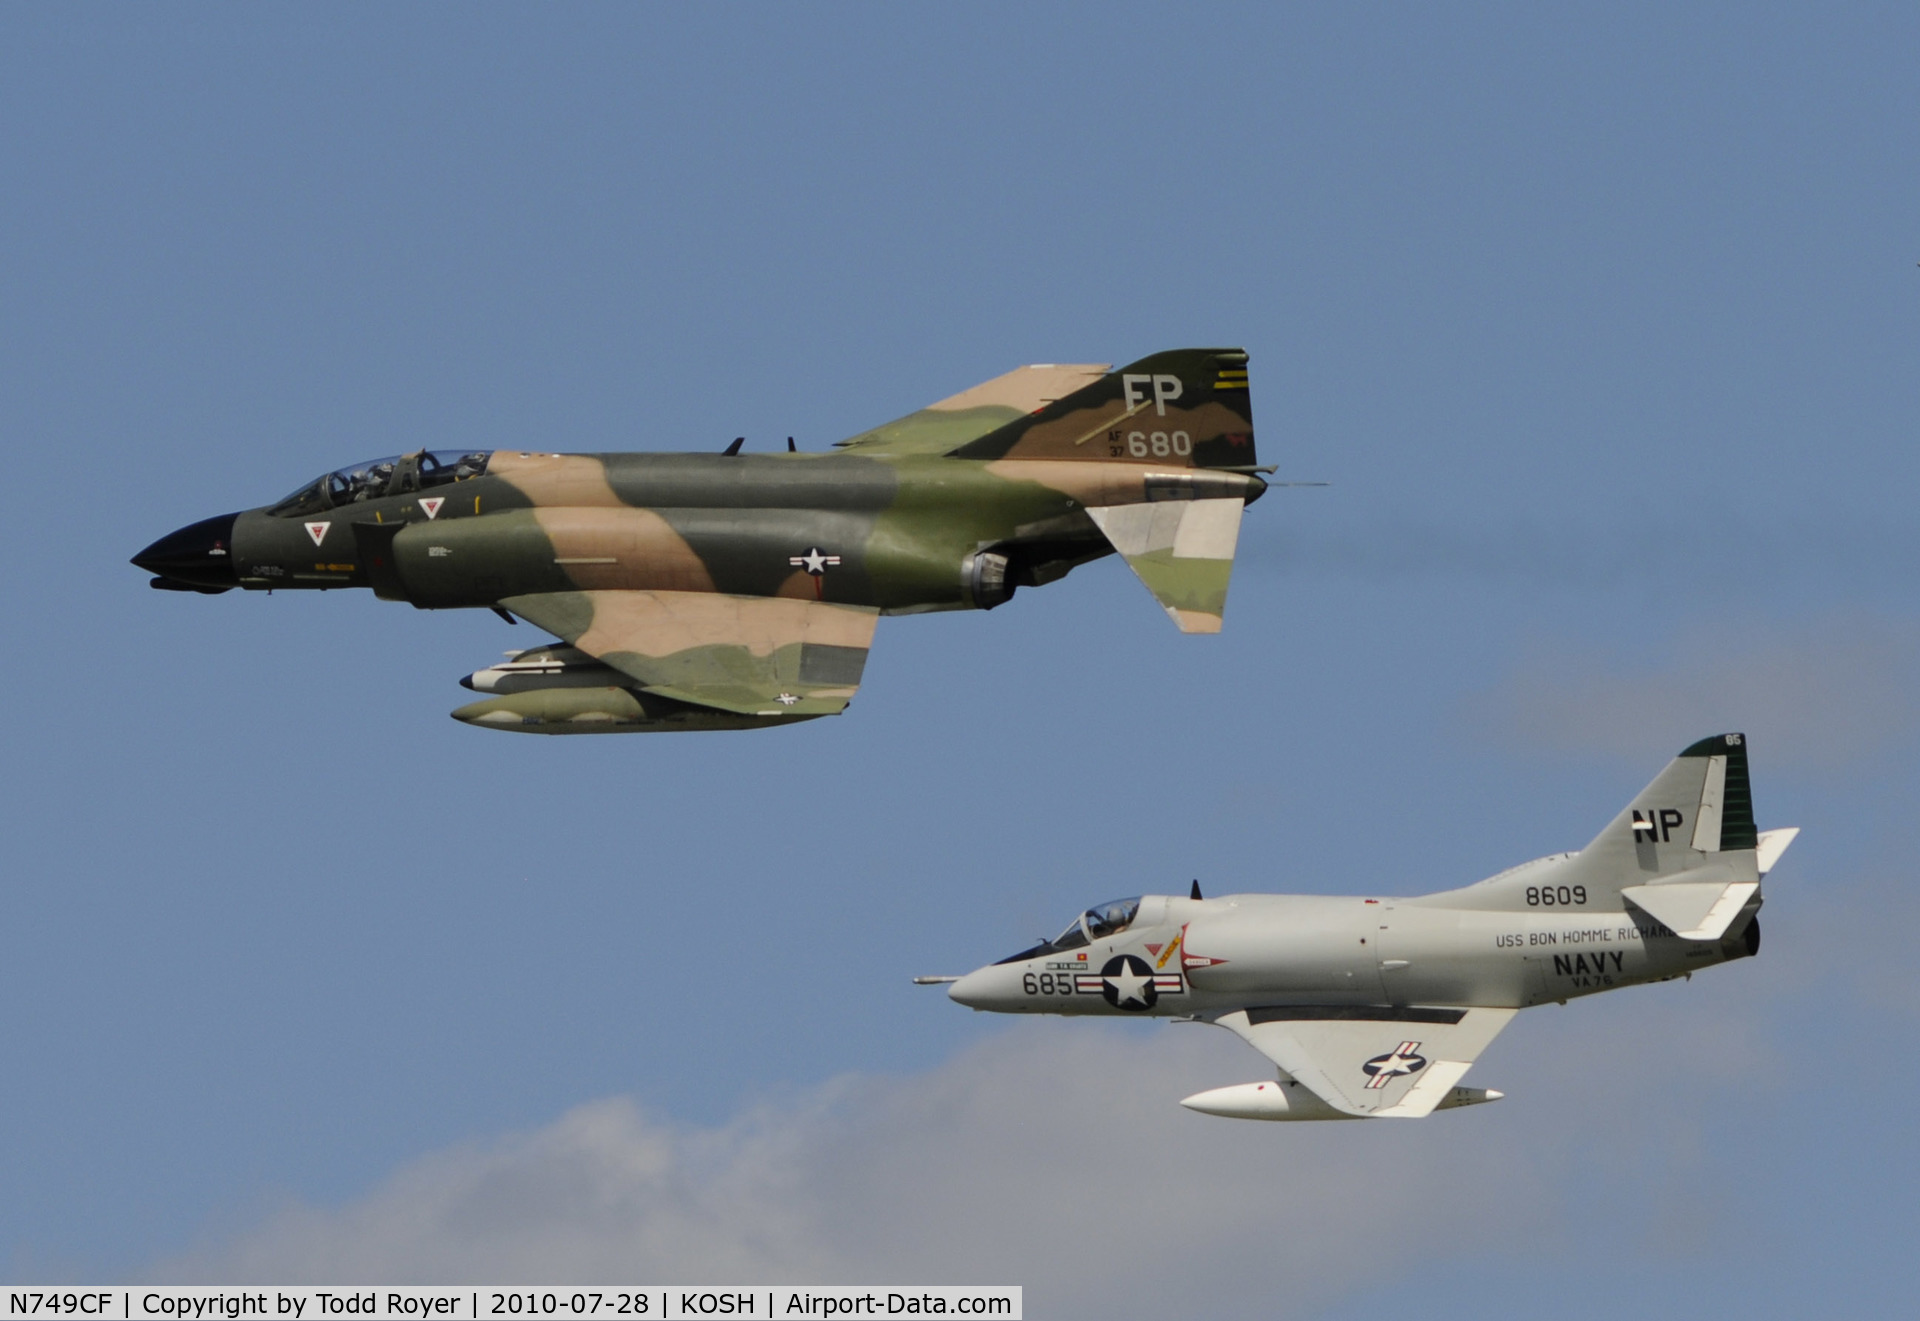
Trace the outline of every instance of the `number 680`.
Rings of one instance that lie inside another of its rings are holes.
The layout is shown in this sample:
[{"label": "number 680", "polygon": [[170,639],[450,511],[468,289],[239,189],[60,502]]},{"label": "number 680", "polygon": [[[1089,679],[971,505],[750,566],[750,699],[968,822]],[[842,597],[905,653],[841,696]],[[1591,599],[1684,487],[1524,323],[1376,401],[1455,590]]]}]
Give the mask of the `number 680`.
[{"label": "number 680", "polygon": [[1128,451],[1135,457],[1166,457],[1170,455],[1186,456],[1192,453],[1192,440],[1186,431],[1165,432],[1157,431],[1150,433],[1134,431],[1128,435]]}]

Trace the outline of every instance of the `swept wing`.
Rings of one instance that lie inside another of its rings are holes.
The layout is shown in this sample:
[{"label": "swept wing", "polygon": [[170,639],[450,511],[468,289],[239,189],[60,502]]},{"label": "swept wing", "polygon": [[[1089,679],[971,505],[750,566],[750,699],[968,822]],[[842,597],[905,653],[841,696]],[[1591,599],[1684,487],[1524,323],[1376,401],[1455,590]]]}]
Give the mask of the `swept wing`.
[{"label": "swept wing", "polygon": [[1230,1029],[1333,1108],[1356,1117],[1424,1117],[1444,1101],[1482,1051],[1518,1011],[1504,1008],[1302,1006],[1298,1007],[1258,1007],[1234,1011],[1213,1020]]},{"label": "swept wing", "polygon": [[853,696],[860,681],[879,612],[872,608],[790,598],[751,597],[702,592],[600,590],[505,597],[500,605],[637,681],[646,692],[739,715],[805,717],[840,713]]}]

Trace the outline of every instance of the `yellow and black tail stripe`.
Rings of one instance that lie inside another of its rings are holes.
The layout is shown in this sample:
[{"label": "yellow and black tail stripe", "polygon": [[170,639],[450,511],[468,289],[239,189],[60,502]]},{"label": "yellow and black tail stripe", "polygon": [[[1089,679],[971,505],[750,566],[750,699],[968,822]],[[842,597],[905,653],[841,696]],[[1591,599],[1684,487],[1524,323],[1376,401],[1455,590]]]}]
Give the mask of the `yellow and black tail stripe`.
[{"label": "yellow and black tail stripe", "polygon": [[1221,369],[1213,387],[1216,391],[1225,390],[1248,390],[1249,386],[1248,369],[1244,368]]}]

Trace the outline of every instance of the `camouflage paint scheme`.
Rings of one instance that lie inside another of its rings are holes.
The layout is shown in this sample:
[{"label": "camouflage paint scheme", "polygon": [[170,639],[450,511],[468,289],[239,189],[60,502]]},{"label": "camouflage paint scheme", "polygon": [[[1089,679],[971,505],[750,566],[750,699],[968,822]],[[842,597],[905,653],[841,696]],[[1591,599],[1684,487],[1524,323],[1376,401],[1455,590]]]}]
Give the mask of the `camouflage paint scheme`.
[{"label": "camouflage paint scheme", "polygon": [[1245,352],[1188,348],[1154,355],[1113,373],[1098,365],[1027,366],[816,453],[555,453],[488,451],[455,456],[424,451],[327,475],[277,504],[193,524],[150,546],[133,561],[156,574],[153,587],[193,591],[371,588],[377,596],[427,609],[489,607],[529,621],[567,644],[530,649],[461,682],[493,695],[453,713],[477,726],[550,733],[766,727],[841,712],[857,689],[879,615],[997,607],[1019,587],[1038,587],[1117,549],[1183,632],[1219,631],[1242,509],[1266,489],[1256,460]]}]

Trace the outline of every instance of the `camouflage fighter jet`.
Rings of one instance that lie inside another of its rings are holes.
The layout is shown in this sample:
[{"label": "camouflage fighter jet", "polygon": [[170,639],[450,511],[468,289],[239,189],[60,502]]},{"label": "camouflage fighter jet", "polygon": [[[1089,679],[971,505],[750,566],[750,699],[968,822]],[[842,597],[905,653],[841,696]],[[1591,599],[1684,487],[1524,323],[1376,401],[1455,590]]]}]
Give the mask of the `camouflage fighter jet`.
[{"label": "camouflage fighter jet", "polygon": [[857,690],[879,615],[993,607],[1117,550],[1183,632],[1219,631],[1243,507],[1267,489],[1255,456],[1246,353],[1226,348],[1158,353],[1113,373],[1100,365],[1029,365],[840,443],[835,453],[717,453],[596,453],[430,450],[338,469],[269,506],[200,521],[159,540],[133,558],[160,589],[200,592],[370,587],[376,596],[428,609],[480,607],[529,621],[564,643],[531,648],[461,681],[488,696],[452,714],[479,727],[555,733],[758,728],[840,713]]},{"label": "camouflage fighter jet", "polygon": [[1234,1032],[1278,1067],[1276,1079],[1202,1091],[1181,1104],[1212,1116],[1272,1120],[1408,1117],[1498,1099],[1503,1093],[1458,1085],[1475,1059],[1521,1008],[1682,976],[1759,952],[1760,883],[1799,831],[1795,827],[1757,832],[1752,810],[1745,739],[1728,733],[1689,746],[1583,850],[1541,858],[1462,889],[1409,898],[1246,894],[1205,900],[1196,881],[1190,896],[1144,896],[1096,906],[1075,919],[1061,935],[966,976],[916,978],[923,984],[950,983],[950,998],[980,1011],[1151,1016],[1216,1024]]}]

